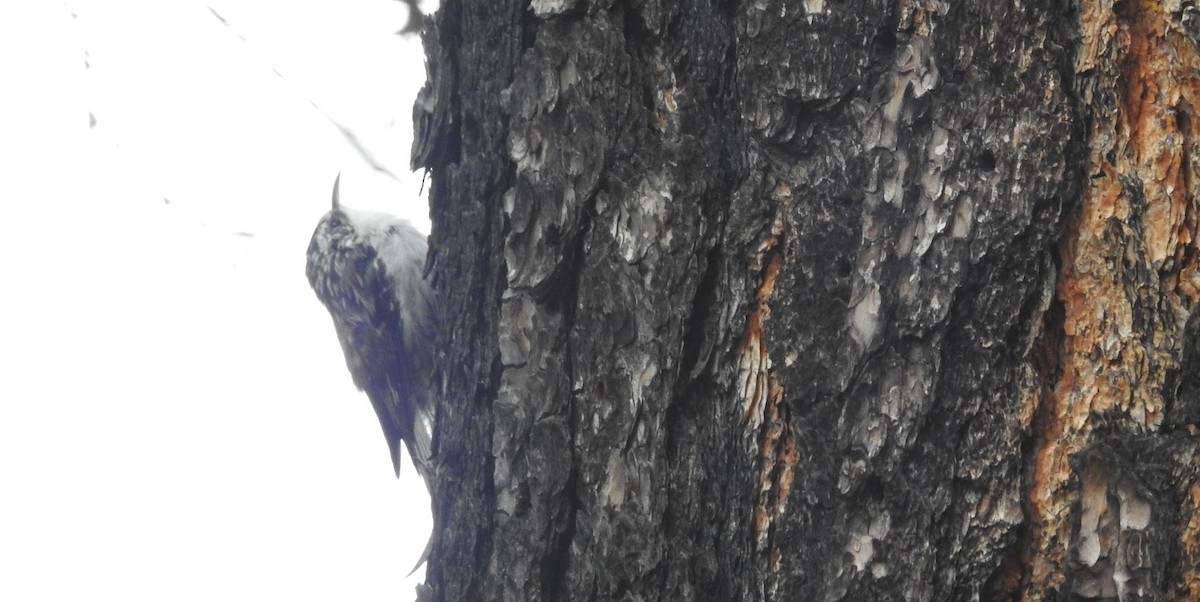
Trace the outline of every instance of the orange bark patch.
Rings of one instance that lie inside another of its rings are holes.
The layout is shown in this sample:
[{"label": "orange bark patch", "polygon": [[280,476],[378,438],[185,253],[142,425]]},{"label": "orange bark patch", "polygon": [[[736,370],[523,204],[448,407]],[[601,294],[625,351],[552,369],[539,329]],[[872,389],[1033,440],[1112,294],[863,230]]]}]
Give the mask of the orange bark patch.
[{"label": "orange bark patch", "polygon": [[[1037,447],[1027,499],[1033,524],[1024,560],[1027,564],[1025,599],[1041,599],[1063,585],[1072,527],[1072,509],[1079,506],[1079,477],[1072,474],[1071,459],[1088,444],[1096,418],[1132,429],[1157,429],[1163,418],[1167,367],[1175,365],[1186,312],[1197,300],[1197,179],[1190,161],[1197,137],[1187,116],[1193,113],[1200,85],[1196,46],[1176,31],[1159,4],[1127,3],[1120,14],[1100,2],[1081,4],[1081,45],[1075,68],[1096,84],[1087,88],[1084,99],[1091,113],[1085,188],[1078,211],[1068,223],[1060,251],[1062,263],[1057,292],[1065,310],[1059,379],[1046,394],[1029,393],[1028,399],[1041,404]],[[1117,106],[1105,106],[1105,89],[1117,92]]]},{"label": "orange bark patch", "polygon": [[767,302],[773,292],[778,272],[783,258],[773,253],[763,274],[756,296],[755,308],[748,318],[740,347],[739,368],[740,385],[739,390],[743,403],[743,420],[748,422],[754,428],[761,424],[769,389],[769,376],[770,362],[768,350],[764,338],[764,323],[771,313]]},{"label": "orange bark patch", "polygon": [[[764,323],[770,315],[769,302],[774,292],[776,282],[783,259],[777,247],[784,230],[783,216],[777,216],[772,224],[771,230],[759,245],[756,254],[749,267],[751,271],[759,273],[759,284],[755,293],[755,301],[738,348],[738,372],[739,380],[738,393],[743,405],[743,420],[749,423],[752,429],[757,429],[761,423],[767,395],[770,358],[764,338]],[[776,200],[781,202],[790,197],[791,191],[786,183],[780,183],[775,190]]]},{"label": "orange bark patch", "polygon": [[[755,294],[755,301],[738,348],[738,392],[752,452],[757,454],[758,471],[753,522],[755,541],[759,552],[768,552],[769,570],[778,572],[781,558],[779,550],[770,548],[769,539],[772,525],[785,511],[798,455],[796,440],[784,401],[784,390],[770,372],[771,364],[763,325],[770,315],[770,303],[783,262],[782,251],[778,248],[784,229],[785,223],[781,214],[774,220],[770,231],[760,244],[750,269],[760,275]],[[785,212],[790,203],[791,191],[786,183],[780,183],[773,193]]]}]

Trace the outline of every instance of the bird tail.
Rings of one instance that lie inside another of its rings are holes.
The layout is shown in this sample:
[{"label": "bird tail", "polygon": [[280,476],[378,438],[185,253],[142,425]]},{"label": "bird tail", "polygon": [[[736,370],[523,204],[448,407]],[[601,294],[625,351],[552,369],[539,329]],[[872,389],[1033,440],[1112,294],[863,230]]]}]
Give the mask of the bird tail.
[{"label": "bird tail", "polygon": [[416,572],[421,566],[427,562],[432,546],[432,534],[427,542],[423,551],[417,562],[406,576],[410,576]]}]

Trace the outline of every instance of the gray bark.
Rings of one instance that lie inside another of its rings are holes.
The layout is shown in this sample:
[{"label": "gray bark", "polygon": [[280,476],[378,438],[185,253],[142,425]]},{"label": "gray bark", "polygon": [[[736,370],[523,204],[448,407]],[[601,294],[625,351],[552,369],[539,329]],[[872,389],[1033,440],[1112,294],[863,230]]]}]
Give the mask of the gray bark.
[{"label": "gray bark", "polygon": [[[1156,405],[1135,401],[1076,412],[1073,374],[1082,366],[1073,253],[1098,171],[1094,124],[1116,115],[1123,54],[1080,67],[1086,20],[1071,2],[909,1],[704,2],[448,0],[426,28],[430,80],[417,105],[414,165],[431,170],[431,272],[443,308],[434,544],[426,595],[433,600],[896,600],[1094,599],[1183,596],[1195,579],[1187,528],[1196,473],[1196,329],[1183,327],[1196,296],[1161,284],[1195,263],[1191,239],[1179,243],[1174,264],[1142,258],[1143,226],[1126,217],[1113,227],[1130,266],[1113,277],[1131,289],[1132,328],[1121,349],[1153,349]],[[1087,427],[1062,426],[1080,413]]]}]

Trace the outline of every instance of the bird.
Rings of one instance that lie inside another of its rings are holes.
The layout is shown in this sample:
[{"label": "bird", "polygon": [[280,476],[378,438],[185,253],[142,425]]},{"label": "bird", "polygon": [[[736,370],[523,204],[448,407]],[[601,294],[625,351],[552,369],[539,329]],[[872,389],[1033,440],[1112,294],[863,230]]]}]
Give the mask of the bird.
[{"label": "bird", "polygon": [[342,206],[339,200],[340,173],[333,186],[332,207],[318,222],[307,250],[306,276],[316,296],[330,313],[354,385],[368,396],[382,427],[397,478],[401,474],[401,442],[432,495],[432,435],[437,415],[432,386],[435,299],[424,273],[427,238],[405,219],[385,213],[358,210]]}]

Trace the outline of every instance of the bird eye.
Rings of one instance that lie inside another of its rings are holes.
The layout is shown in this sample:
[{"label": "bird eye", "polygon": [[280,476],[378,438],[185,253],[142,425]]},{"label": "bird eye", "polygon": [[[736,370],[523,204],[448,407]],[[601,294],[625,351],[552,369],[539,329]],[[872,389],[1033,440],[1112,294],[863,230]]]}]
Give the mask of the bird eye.
[{"label": "bird eye", "polygon": [[332,215],[329,221],[329,225],[333,228],[339,228],[343,225],[343,221],[341,217],[337,215]]}]

